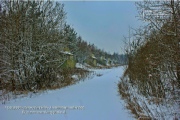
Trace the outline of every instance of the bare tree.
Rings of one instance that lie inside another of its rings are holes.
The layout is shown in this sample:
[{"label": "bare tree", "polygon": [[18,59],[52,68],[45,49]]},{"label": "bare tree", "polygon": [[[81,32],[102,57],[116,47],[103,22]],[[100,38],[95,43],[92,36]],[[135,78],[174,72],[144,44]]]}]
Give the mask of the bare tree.
[{"label": "bare tree", "polygon": [[[1,50],[0,48],[1,57],[0,61],[1,67],[0,74],[2,83],[6,84],[11,88],[3,88],[6,89],[11,89],[12,92],[16,89],[32,90],[33,89],[40,89],[40,87],[48,85],[49,83],[53,83],[53,81],[57,80],[56,76],[57,76],[59,68],[58,69],[59,64],[62,64],[64,58],[60,55],[60,51],[64,48],[64,42],[61,32],[63,28],[65,21],[65,13],[63,10],[63,5],[57,2],[56,3],[48,1],[3,1],[1,5],[3,13],[2,11],[0,18],[1,33],[0,36],[1,41],[0,42]],[[49,82],[43,82],[47,80]]]},{"label": "bare tree", "polygon": [[[126,95],[125,93],[131,92],[134,94],[131,95],[127,94],[126,99],[131,99],[136,98],[132,95],[137,94],[149,99],[155,104],[163,103],[170,104],[175,104],[180,98],[176,95],[180,93],[179,92],[180,80],[179,81],[180,75],[180,65],[179,67],[180,59],[180,48],[179,44],[180,36],[179,38],[180,32],[180,13],[179,15],[180,8],[180,4],[179,0],[175,1],[174,0],[166,1],[152,1],[148,0],[136,3],[139,13],[139,18],[147,23],[145,25],[142,29],[135,30],[134,37],[131,42],[128,42],[129,45],[126,50],[128,54],[128,66],[126,70],[122,79],[128,83],[121,81],[119,84],[119,90],[128,89],[125,91],[120,91],[120,94]],[[149,114],[154,110],[158,114],[156,117],[161,119],[165,119],[167,112],[163,115],[163,111],[158,111],[159,108],[151,109],[150,110],[147,106],[143,111],[149,116],[153,118],[155,117],[153,114]],[[146,104],[147,104],[149,100],[145,100],[139,101]],[[123,86],[131,86],[127,89],[120,85],[127,84]],[[174,109],[173,107],[165,107],[170,110]],[[135,113],[139,118],[139,113],[138,115],[136,111]],[[166,106],[161,105],[158,107],[164,107]],[[132,102],[128,102],[128,104],[132,104]],[[154,97],[156,101],[152,100]],[[140,105],[141,108],[145,107]],[[135,110],[133,108],[133,113]]]}]

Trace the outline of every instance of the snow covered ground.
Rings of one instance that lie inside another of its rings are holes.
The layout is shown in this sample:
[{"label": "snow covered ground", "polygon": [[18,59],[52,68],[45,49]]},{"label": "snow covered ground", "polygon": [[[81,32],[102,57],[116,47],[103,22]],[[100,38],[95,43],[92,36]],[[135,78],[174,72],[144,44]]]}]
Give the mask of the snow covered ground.
[{"label": "snow covered ground", "polygon": [[40,95],[34,95],[30,98],[28,97],[9,101],[8,103],[0,105],[0,120],[132,120],[132,117],[124,107],[123,102],[118,95],[117,88],[117,83],[120,79],[123,72],[123,67],[119,67],[117,68],[108,69],[100,70],[95,70],[95,75],[93,78],[80,82],[77,84],[61,89],[57,90],[49,91]]}]

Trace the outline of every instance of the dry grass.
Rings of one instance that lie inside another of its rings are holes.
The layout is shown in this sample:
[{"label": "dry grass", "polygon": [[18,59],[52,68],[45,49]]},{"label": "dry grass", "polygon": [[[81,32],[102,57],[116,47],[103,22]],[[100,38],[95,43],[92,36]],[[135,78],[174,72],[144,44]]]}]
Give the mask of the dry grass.
[{"label": "dry grass", "polygon": [[[63,80],[56,81],[52,81],[51,84],[44,83],[41,87],[40,89],[36,89],[32,91],[31,89],[31,91],[27,90],[25,90],[22,88],[22,84],[21,86],[16,86],[16,89],[12,90],[11,91],[12,85],[10,84],[5,84],[5,86],[3,86],[3,89],[0,89],[0,102],[1,100],[4,105],[5,103],[5,102],[12,98],[17,98],[17,96],[27,96],[29,92],[30,93],[41,93],[48,89],[51,90],[59,89],[70,85],[75,84],[81,80],[82,80],[87,77],[88,77],[88,76],[90,72],[86,70],[82,69],[74,68],[76,69],[68,69],[64,70],[59,74],[63,75]],[[80,80],[75,80],[70,76],[75,75],[73,74],[78,75],[79,79]]]},{"label": "dry grass", "polygon": [[146,116],[141,116],[136,120],[152,120],[150,117]]}]

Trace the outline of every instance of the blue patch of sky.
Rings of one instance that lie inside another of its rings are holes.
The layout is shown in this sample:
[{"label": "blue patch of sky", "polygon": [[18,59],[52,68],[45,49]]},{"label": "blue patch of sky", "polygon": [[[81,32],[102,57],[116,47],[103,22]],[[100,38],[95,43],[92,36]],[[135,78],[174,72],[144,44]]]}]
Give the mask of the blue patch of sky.
[{"label": "blue patch of sky", "polygon": [[70,24],[83,39],[84,40],[92,44],[94,44],[99,48],[111,53],[115,52],[119,53],[123,53],[124,41],[124,37],[122,36],[128,36],[129,28],[129,26],[133,28],[137,28],[142,25],[142,22],[138,20],[137,16],[138,14],[135,4],[135,1],[116,1],[112,2],[108,1],[101,2],[93,1],[65,1],[67,2],[63,2],[65,6],[65,10],[67,13],[67,23]]}]

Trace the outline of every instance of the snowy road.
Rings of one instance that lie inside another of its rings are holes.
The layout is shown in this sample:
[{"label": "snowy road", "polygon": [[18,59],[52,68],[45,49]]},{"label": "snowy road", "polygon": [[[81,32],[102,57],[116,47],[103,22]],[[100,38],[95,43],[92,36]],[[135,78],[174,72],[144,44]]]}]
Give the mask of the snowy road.
[{"label": "snowy road", "polygon": [[[19,99],[15,101],[11,101],[4,105],[0,104],[0,120],[131,120],[133,119],[126,109],[124,108],[123,103],[118,95],[117,88],[117,82],[119,81],[119,77],[122,75],[123,71],[122,67],[117,67],[119,68],[115,68],[103,70],[96,70],[96,73],[103,74],[102,76],[96,76],[91,79],[59,90],[51,91],[38,96],[35,96],[31,98],[27,98]],[[66,110],[66,114],[55,113],[52,115],[48,113],[52,112],[64,112],[64,107],[68,107]],[[77,109],[71,106],[85,106]],[[12,110],[11,106],[18,110]],[[42,109],[37,110],[39,106]],[[34,114],[27,113],[25,112],[31,112]],[[36,113],[37,111],[42,112],[40,113]],[[60,108],[54,108],[58,106]],[[46,113],[43,112],[50,111]],[[29,108],[29,110],[26,109]]]}]

